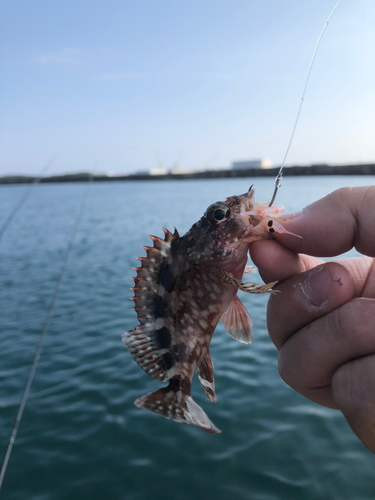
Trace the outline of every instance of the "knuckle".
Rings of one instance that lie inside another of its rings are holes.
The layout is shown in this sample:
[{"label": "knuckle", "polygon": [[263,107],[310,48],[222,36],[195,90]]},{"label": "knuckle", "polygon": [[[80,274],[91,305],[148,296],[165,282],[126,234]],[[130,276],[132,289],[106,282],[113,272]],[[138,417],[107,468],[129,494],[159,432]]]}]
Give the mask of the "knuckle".
[{"label": "knuckle", "polygon": [[334,374],[332,380],[332,391],[334,399],[337,404],[346,417],[359,419],[370,422],[375,426],[375,397],[374,393],[375,387],[374,377],[375,373],[375,355],[373,355],[351,361],[339,367]]}]

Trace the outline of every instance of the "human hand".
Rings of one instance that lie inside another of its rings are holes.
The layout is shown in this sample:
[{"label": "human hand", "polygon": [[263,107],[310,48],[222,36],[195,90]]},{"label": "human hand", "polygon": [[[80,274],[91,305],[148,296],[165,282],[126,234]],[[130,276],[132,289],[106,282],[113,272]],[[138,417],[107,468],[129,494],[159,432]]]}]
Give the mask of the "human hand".
[{"label": "human hand", "polygon": [[[283,293],[270,295],[267,313],[267,320],[270,337],[279,351],[279,371],[283,380],[299,393],[319,404],[341,410],[353,430],[362,442],[375,454],[375,259],[375,198],[375,187],[341,189],[314,203],[295,216],[281,216],[277,219],[287,230],[299,235],[302,239],[285,234],[274,233],[276,239],[251,243],[251,258],[266,282],[278,280],[277,288]],[[316,257],[328,257],[340,255],[353,247],[366,256],[355,258],[340,259],[325,262]]]}]

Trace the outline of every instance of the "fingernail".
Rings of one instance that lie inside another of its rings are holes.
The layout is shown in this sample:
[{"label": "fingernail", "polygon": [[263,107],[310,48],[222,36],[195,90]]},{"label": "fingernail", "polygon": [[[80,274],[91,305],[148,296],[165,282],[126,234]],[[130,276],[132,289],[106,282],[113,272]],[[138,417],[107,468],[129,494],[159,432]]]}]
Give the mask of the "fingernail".
[{"label": "fingernail", "polygon": [[315,268],[307,275],[305,279],[301,285],[301,289],[306,298],[310,301],[312,305],[320,307],[324,306],[328,301],[330,296],[331,278],[329,271],[325,266],[320,266]]},{"label": "fingernail", "polygon": [[301,211],[292,213],[290,214],[286,214],[281,216],[280,219],[282,219],[282,221],[288,221],[294,219],[303,215],[305,215],[306,211],[306,209],[302,209]]}]

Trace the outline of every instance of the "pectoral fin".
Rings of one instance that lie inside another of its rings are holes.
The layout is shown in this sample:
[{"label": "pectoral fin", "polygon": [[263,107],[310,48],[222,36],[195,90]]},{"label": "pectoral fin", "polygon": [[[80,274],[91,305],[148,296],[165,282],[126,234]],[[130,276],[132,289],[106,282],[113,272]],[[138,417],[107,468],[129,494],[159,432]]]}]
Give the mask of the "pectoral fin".
[{"label": "pectoral fin", "polygon": [[213,369],[213,363],[209,352],[207,352],[206,356],[205,356],[196,370],[200,381],[205,392],[207,396],[211,401],[216,402],[217,400],[215,392],[214,378]]},{"label": "pectoral fin", "polygon": [[224,270],[220,270],[215,273],[223,283],[229,284],[247,293],[253,293],[257,294],[266,293],[278,293],[278,290],[272,290],[272,288],[277,282],[277,281],[266,284],[257,284],[249,282],[244,282],[235,278],[225,271]]},{"label": "pectoral fin", "polygon": [[232,338],[242,343],[249,344],[252,342],[252,321],[249,314],[238,297],[236,295],[228,308],[224,313],[221,318],[224,327]]}]

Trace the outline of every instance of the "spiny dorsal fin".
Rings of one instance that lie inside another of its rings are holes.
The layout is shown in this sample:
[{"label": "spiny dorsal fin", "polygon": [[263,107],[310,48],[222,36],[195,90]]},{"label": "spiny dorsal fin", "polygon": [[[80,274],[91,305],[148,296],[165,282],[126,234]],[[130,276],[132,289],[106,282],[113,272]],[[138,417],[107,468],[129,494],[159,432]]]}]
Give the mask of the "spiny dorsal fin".
[{"label": "spiny dorsal fin", "polygon": [[238,297],[236,295],[226,311],[224,313],[221,318],[224,327],[232,338],[242,343],[249,344],[252,342],[252,321],[249,314]]},{"label": "spiny dorsal fin", "polygon": [[170,341],[170,335],[167,329],[163,327],[160,317],[161,298],[158,292],[158,279],[164,262],[171,255],[171,246],[179,242],[179,235],[176,229],[173,234],[163,227],[164,239],[155,236],[149,235],[153,243],[152,247],[142,246],[146,252],[146,257],[137,257],[141,263],[141,267],[134,268],[137,275],[133,279],[135,285],[131,289],[135,296],[130,298],[136,303],[134,309],[137,314],[137,318],[140,324],[133,329],[124,333],[123,338],[124,343],[139,366],[149,375],[159,380],[166,380],[166,369],[163,356],[160,352]]}]

